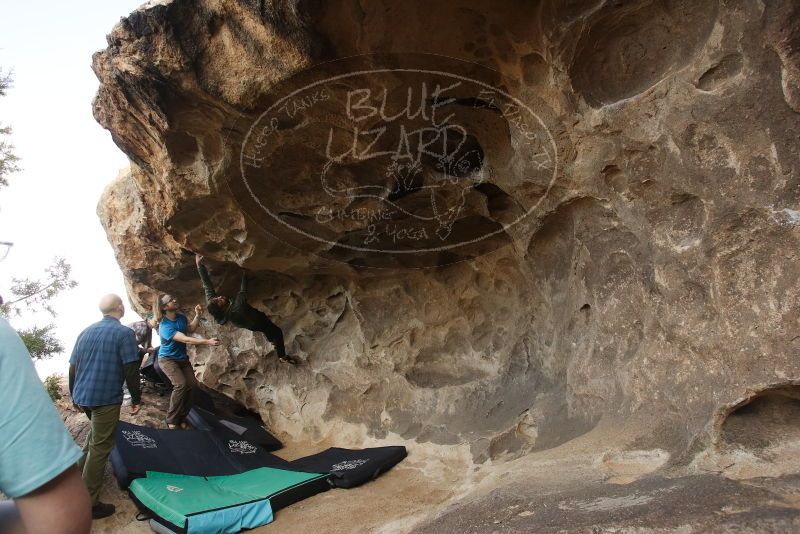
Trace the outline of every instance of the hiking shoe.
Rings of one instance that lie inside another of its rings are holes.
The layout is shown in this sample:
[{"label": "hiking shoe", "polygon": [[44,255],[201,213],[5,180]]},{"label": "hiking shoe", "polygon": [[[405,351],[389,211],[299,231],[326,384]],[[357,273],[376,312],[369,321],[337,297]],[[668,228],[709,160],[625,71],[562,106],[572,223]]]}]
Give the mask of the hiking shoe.
[{"label": "hiking shoe", "polygon": [[98,501],[95,505],[93,505],[91,510],[93,519],[100,519],[108,517],[114,514],[115,510],[115,506],[111,504],[103,503]]},{"label": "hiking shoe", "polygon": [[282,363],[286,363],[294,365],[299,365],[300,361],[292,356],[288,355],[287,355],[283,357],[279,357],[279,361]]}]

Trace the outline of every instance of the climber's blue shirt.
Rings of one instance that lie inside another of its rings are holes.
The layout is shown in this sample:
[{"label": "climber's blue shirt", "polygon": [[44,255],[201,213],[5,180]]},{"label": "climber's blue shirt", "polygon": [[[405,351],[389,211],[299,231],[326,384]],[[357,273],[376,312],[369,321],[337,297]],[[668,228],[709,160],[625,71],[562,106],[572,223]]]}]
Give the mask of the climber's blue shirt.
[{"label": "climber's blue shirt", "polygon": [[178,360],[187,360],[188,357],[185,343],[179,342],[173,339],[175,334],[179,332],[187,335],[188,320],[184,314],[177,314],[175,320],[170,320],[165,316],[160,320],[159,333],[161,345],[158,354],[159,358],[168,358]]}]

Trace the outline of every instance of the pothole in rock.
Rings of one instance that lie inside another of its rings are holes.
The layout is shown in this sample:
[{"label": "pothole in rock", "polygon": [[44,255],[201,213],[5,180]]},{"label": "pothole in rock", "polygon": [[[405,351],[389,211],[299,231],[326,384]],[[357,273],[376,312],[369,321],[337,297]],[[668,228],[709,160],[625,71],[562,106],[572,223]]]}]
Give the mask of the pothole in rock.
[{"label": "pothole in rock", "polygon": [[570,71],[573,87],[592,107],[600,107],[641,93],[688,63],[705,42],[713,27],[718,9],[717,2],[696,2],[689,0],[656,0],[658,1],[612,2],[589,21],[590,27],[580,40]]},{"label": "pothole in rock", "polygon": [[762,391],[735,408],[726,418],[721,428],[721,440],[728,446],[750,450],[767,456],[769,450],[785,444],[790,441],[800,442],[800,386],[785,386]]},{"label": "pothole in rock", "polygon": [[719,426],[716,453],[705,461],[730,478],[739,479],[800,473],[800,385],[793,384],[770,387],[756,393],[728,409]]},{"label": "pothole in rock", "polygon": [[742,57],[738,54],[730,54],[725,56],[700,76],[696,85],[700,89],[704,91],[713,91],[730,79],[736,76],[742,70]]}]

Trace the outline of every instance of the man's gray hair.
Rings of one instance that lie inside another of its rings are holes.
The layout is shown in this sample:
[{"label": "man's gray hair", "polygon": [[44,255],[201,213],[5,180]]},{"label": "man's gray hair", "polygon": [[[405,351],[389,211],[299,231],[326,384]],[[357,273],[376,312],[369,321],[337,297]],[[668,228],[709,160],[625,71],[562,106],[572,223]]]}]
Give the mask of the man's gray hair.
[{"label": "man's gray hair", "polygon": [[99,309],[103,315],[107,315],[116,310],[117,307],[123,303],[121,298],[115,294],[107,294],[101,298],[99,305]]}]

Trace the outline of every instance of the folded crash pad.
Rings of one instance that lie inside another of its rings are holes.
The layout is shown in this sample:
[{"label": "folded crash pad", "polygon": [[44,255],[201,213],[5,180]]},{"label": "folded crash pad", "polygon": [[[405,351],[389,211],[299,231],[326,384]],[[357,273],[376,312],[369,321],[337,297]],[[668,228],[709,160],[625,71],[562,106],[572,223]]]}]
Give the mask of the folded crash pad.
[{"label": "folded crash pad", "polygon": [[148,472],[145,478],[134,479],[128,491],[141,511],[152,517],[154,522],[171,531],[178,533],[232,533],[266,524],[272,521],[273,513],[283,507],[328,489],[327,474],[288,471],[264,467],[230,476],[202,477],[153,472]]},{"label": "folded crash pad", "polygon": [[192,394],[192,402],[193,406],[200,407],[208,411],[213,412],[215,411],[215,407],[213,399],[211,395],[200,387],[195,388]]},{"label": "folded crash pad", "polygon": [[172,430],[148,428],[119,421],[115,438],[115,447],[110,456],[113,471],[121,489],[127,488],[134,479],[145,476],[146,471],[157,471],[175,474],[206,476],[231,475],[262,467],[287,467],[289,462],[271,454],[247,440],[218,435],[213,432],[198,430]]},{"label": "folded crash pad", "polygon": [[331,477],[330,481],[332,485],[342,488],[349,488],[357,486],[374,479],[394,466],[407,456],[406,448],[402,446],[380,447],[357,450],[338,448],[330,448],[317,454],[291,461],[287,469],[321,473],[329,473]]},{"label": "folded crash pad", "polygon": [[283,447],[282,443],[268,432],[254,419],[245,417],[217,415],[205,409],[195,406],[190,411],[187,417],[188,422],[196,429],[213,431],[219,435],[234,439],[243,439],[256,444],[268,451],[278,450]]}]

